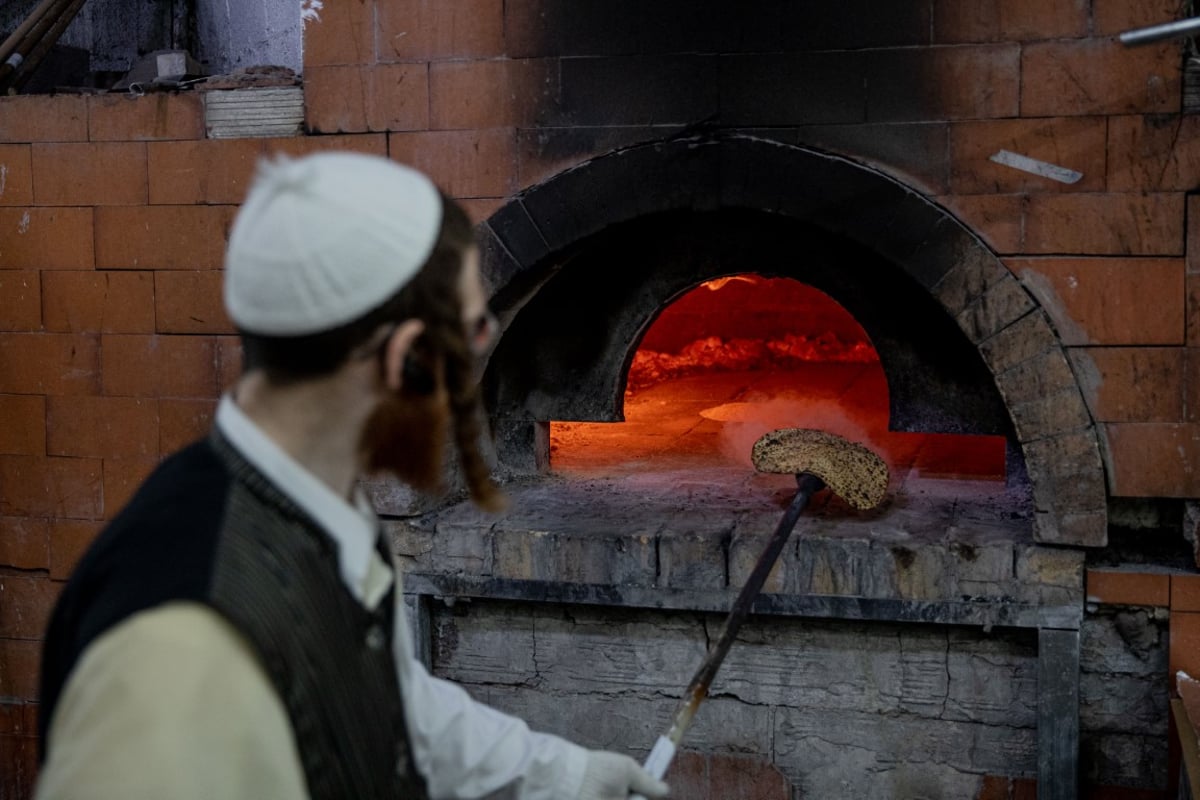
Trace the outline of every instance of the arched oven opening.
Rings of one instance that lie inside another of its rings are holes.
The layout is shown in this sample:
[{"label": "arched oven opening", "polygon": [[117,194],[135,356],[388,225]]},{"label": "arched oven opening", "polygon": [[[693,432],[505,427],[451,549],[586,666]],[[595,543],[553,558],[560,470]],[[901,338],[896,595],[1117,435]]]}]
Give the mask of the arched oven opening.
[{"label": "arched oven opening", "polygon": [[633,469],[673,470],[720,467],[749,468],[751,445],[763,434],[782,427],[816,428],[868,446],[886,460],[899,486],[912,480],[970,480],[1003,484],[1006,477],[1006,442],[1004,436],[964,433],[897,432],[889,430],[888,382],[877,352],[863,327],[839,304],[823,292],[793,279],[744,273],[708,280],[676,299],[659,314],[641,339],[627,373],[621,423],[550,421],[550,470],[560,474],[593,474]]},{"label": "arched oven opening", "polygon": [[499,462],[508,475],[549,474],[664,487],[701,476],[709,484],[774,486],[777,495],[787,495],[787,476],[753,476],[749,449],[760,434],[781,427],[811,427],[836,433],[874,448],[893,467],[892,496],[905,505],[933,503],[939,519],[947,508],[983,507],[1006,519],[1029,519],[1032,513],[1024,464],[1004,402],[978,352],[943,308],[904,271],[864,246],[797,220],[761,212],[729,209],[709,212],[667,212],[615,225],[567,249],[526,279],[523,298],[497,297],[507,326],[484,379],[489,411],[496,422]]}]

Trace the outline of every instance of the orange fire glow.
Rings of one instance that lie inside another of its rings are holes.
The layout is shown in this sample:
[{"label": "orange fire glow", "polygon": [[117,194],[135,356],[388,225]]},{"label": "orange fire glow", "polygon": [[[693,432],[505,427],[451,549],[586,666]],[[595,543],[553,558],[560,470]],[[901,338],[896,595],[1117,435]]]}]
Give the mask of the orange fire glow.
[{"label": "orange fire glow", "polygon": [[863,330],[843,308],[822,292],[790,280],[738,275],[707,282],[666,308],[645,335],[628,371],[623,423],[551,423],[551,460],[553,469],[593,471],[723,465],[749,467],[751,445],[762,434],[781,427],[818,428],[866,445],[888,461],[895,474],[942,478],[1002,480],[1005,474],[1005,443],[1003,437],[889,432],[887,382],[877,354]]}]

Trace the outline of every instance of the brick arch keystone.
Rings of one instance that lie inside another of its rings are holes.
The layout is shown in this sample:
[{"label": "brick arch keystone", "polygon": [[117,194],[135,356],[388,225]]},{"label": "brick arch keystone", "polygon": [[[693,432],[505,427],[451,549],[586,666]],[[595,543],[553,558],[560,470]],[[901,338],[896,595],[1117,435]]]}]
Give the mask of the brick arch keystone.
[{"label": "brick arch keystone", "polygon": [[561,265],[561,258],[573,245],[612,226],[656,213],[746,209],[789,217],[850,240],[878,254],[916,281],[952,318],[986,364],[1005,403],[1028,468],[1033,491],[1035,539],[1043,543],[1101,547],[1107,542],[1107,495],[1097,432],[1055,329],[1043,309],[979,237],[941,207],[889,175],[845,158],[741,134],[648,143],[612,152],[583,162],[517,194],[481,226],[482,268],[495,305],[506,327]]}]

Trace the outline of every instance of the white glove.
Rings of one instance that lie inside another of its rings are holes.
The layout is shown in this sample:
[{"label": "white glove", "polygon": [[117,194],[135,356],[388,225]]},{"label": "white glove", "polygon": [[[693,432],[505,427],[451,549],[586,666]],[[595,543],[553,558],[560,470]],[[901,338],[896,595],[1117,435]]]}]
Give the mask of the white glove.
[{"label": "white glove", "polygon": [[627,800],[631,794],[636,792],[648,798],[665,798],[669,790],[667,784],[650,776],[632,757],[612,752],[594,750],[588,752],[586,767],[578,800]]}]

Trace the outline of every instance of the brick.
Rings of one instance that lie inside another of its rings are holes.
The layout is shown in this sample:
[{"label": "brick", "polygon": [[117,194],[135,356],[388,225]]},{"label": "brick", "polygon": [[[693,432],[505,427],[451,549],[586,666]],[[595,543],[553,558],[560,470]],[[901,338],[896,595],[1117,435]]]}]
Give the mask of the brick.
[{"label": "brick", "polygon": [[105,458],[103,465],[104,507],[104,519],[111,520],[122,510],[137,490],[158,464],[157,458]]},{"label": "brick", "polygon": [[265,152],[269,158],[279,154],[295,158],[314,153],[332,151],[347,151],[383,157],[387,157],[387,136],[383,133],[359,133],[355,134],[315,135],[296,137],[262,139]]},{"label": "brick", "polygon": [[1172,611],[1200,612],[1200,575],[1189,575],[1175,574],[1170,577],[1170,607]]},{"label": "brick", "polygon": [[1113,191],[1143,192],[1192,190],[1200,181],[1200,120],[1193,116],[1139,115],[1109,118],[1107,140],[1108,188]]},{"label": "brick", "polygon": [[106,142],[102,143],[69,143],[35,144],[32,148],[32,159],[35,204],[40,205],[94,206],[109,205],[143,205],[148,199],[146,156],[146,145],[142,143]]},{"label": "brick", "polygon": [[1186,343],[1191,347],[1200,347],[1200,274],[1189,274],[1185,276],[1186,305]]},{"label": "brick", "polygon": [[1184,421],[1195,423],[1200,422],[1200,348],[1189,347],[1186,351],[1185,358],[1185,374],[1183,383],[1184,391]]},{"label": "brick", "polygon": [[17,394],[49,394],[62,395],[95,393],[99,387],[99,367],[98,344],[95,337],[82,335],[27,333],[0,334],[0,393]]},{"label": "brick", "polygon": [[48,524],[44,519],[21,517],[0,517],[0,566],[26,570],[44,570],[49,568],[49,547]]},{"label": "brick", "polygon": [[157,333],[234,333],[234,328],[225,311],[223,299],[223,273],[215,270],[199,271],[165,271],[155,274],[154,309]]},{"label": "brick", "polygon": [[1023,249],[1025,196],[1013,194],[1009,195],[954,195],[937,197],[937,202],[946,208],[998,253],[1018,253]]},{"label": "brick", "polygon": [[1182,99],[1178,44],[1172,43],[1126,49],[1114,39],[1089,39],[1076,42],[1060,41],[1030,44],[1022,48],[1020,69],[1021,75],[1020,111],[1022,116],[1042,116],[1145,113],[1177,113]]},{"label": "brick", "polygon": [[505,198],[497,197],[477,199],[459,199],[459,203],[464,209],[473,224],[477,225],[487,220],[505,204]]},{"label": "brick", "polygon": [[1102,348],[1077,348],[1069,351],[1073,367],[1093,419],[1105,422],[1178,422],[1183,420],[1184,406],[1185,352],[1183,348],[1140,347],[1136,348],[1106,347]]},{"label": "brick", "polygon": [[933,15],[933,40],[940,43],[989,42],[1002,41],[1030,41],[1082,37],[1088,34],[1088,0],[934,0]]},{"label": "brick", "polygon": [[226,391],[238,380],[242,371],[242,346],[239,338],[234,336],[217,336],[216,341],[217,369],[217,387],[219,391]]},{"label": "brick", "polygon": [[93,208],[14,208],[0,207],[0,269],[90,269],[94,266],[93,219]]},{"label": "brick", "polygon": [[312,134],[333,133],[364,132],[368,130],[366,109],[368,104],[366,96],[366,68],[355,65],[332,66],[307,68],[305,76],[305,129]]},{"label": "brick", "polygon": [[8,205],[25,206],[33,203],[32,158],[30,145],[0,144],[0,205]]},{"label": "brick", "polygon": [[103,528],[103,523],[99,521],[77,520],[58,520],[49,521],[50,577],[55,580],[67,580],[80,559]]},{"label": "brick", "polygon": [[992,336],[1030,312],[1036,307],[1033,301],[1015,279],[1009,278],[987,287],[977,298],[971,301],[956,317],[959,326],[972,342],[977,344]]},{"label": "brick", "polygon": [[3,423],[0,427],[0,454],[17,455],[46,455],[45,398],[38,395],[0,395],[0,419]]},{"label": "brick", "polygon": [[0,773],[0,797],[11,798],[22,798],[33,797],[38,769],[38,760],[37,753],[38,739],[35,735],[19,734],[13,735],[0,733],[0,763],[5,764],[5,770]]},{"label": "brick", "polygon": [[979,790],[975,796],[974,800],[1010,800],[1010,791],[1009,778],[1005,776],[989,775],[983,775]]},{"label": "brick", "polygon": [[1184,202],[1182,194],[1162,194],[1080,193],[1076,194],[1034,194],[1029,197],[1025,225],[1024,251],[1028,253],[1068,253],[1106,255],[1181,255],[1183,251]]},{"label": "brick", "polygon": [[1167,574],[1161,574],[1089,569],[1086,574],[1087,601],[1118,605],[1166,606],[1170,604],[1170,593],[1171,579]]},{"label": "brick", "polygon": [[[763,56],[785,66],[779,70],[794,76],[807,66],[822,77],[836,70],[832,63],[845,58],[853,64],[834,86],[821,93],[803,93],[809,84],[787,83],[787,78],[772,72],[769,84],[762,73],[749,77],[758,60],[744,57],[724,60],[707,53],[651,53],[615,58],[564,58],[557,72],[544,70],[545,62],[532,62],[543,68],[511,75],[524,82],[517,91],[527,93],[519,107],[525,119],[536,119],[543,128],[556,124],[595,126],[612,125],[684,125],[721,114],[732,120],[732,126],[785,125],[792,122],[859,121],[864,117],[861,99],[864,62],[856,53],[784,54]],[[757,104],[752,81],[771,94],[772,102]],[[807,107],[797,116],[797,99],[804,96]],[[829,100],[841,114],[828,108]]]},{"label": "brick", "polygon": [[94,95],[88,97],[88,116],[89,137],[91,141],[134,141],[203,139],[205,135],[204,115],[201,95],[197,93],[153,92],[141,96],[121,93]]},{"label": "brick", "polygon": [[219,269],[223,264],[225,246],[236,210],[236,206],[169,206],[117,207],[96,208],[96,266],[105,269]]},{"label": "brick", "polygon": [[143,397],[210,398],[216,396],[216,356],[214,339],[208,336],[141,335],[105,335],[101,342],[101,384],[104,395]]},{"label": "brick", "polygon": [[215,416],[216,400],[188,400],[166,399],[159,401],[159,446],[161,455],[168,455],[207,435],[211,429]]},{"label": "brick", "polygon": [[1092,0],[1092,34],[1097,37],[1114,35],[1131,29],[1159,24],[1176,19],[1180,12],[1180,0],[1141,0],[1137,3],[1126,0]]},{"label": "brick", "polygon": [[20,270],[18,271],[0,271],[0,297],[3,301],[0,305],[0,331],[35,331],[40,329],[42,325],[41,306],[42,302],[40,273],[32,270]]},{"label": "brick", "polygon": [[15,702],[5,699],[0,701],[0,734],[19,734],[33,731],[27,731],[27,722],[29,715],[25,708],[31,704],[23,702]]},{"label": "brick", "polygon": [[242,202],[258,161],[264,151],[263,139],[217,139],[198,141],[153,142],[147,145],[149,201],[152,205],[222,204],[237,204]]},{"label": "brick", "polygon": [[391,134],[389,138],[391,158],[425,172],[444,192],[454,197],[505,197],[515,190],[517,165],[515,132],[508,128],[479,131],[447,131]]},{"label": "brick", "polygon": [[418,130],[427,128],[429,121],[429,89],[428,70],[425,64],[389,64],[368,67],[352,66],[313,67],[305,76],[306,98],[306,127],[314,133],[344,133],[369,131]]},{"label": "brick", "polygon": [[[1017,45],[980,45],[971,47],[906,48],[872,51],[867,62],[867,122],[994,118],[1018,116],[1021,85],[1019,65],[1022,51]],[[980,91],[980,86],[986,86],[988,91]]]},{"label": "brick", "polygon": [[42,642],[13,639],[0,639],[0,696],[19,699],[34,700],[38,697],[38,688]]},{"label": "brick", "polygon": [[153,333],[155,322],[154,276],[147,272],[54,271],[43,274],[43,317],[46,330],[60,332]]},{"label": "brick", "polygon": [[1169,631],[1168,675],[1173,676],[1181,670],[1192,676],[1200,674],[1200,613],[1192,612],[1174,612],[1170,614]]},{"label": "brick", "polygon": [[1188,195],[1186,203],[1187,221],[1186,249],[1187,261],[1187,271],[1189,275],[1200,275],[1200,195]]},{"label": "brick", "polygon": [[1106,462],[1109,469],[1110,494],[1129,497],[1172,497],[1189,498],[1200,497],[1200,424],[1178,423],[1109,423],[1102,426],[1107,446]]},{"label": "brick", "polygon": [[553,103],[558,94],[558,62],[551,60],[491,60],[485,61],[445,62],[431,64],[429,75],[430,116],[429,127],[434,130],[471,129],[537,125],[546,103]]},{"label": "brick", "polygon": [[101,463],[95,459],[19,456],[0,456],[0,515],[13,516],[57,517],[79,519],[98,519],[101,511]]},{"label": "brick", "polygon": [[[661,72],[658,85],[643,88],[638,124],[657,124],[704,119],[718,110],[723,123],[733,126],[784,126],[859,125],[867,119],[868,59],[862,52],[836,51],[832,52],[774,52],[725,55],[716,63],[717,76],[711,76],[713,61],[667,62],[676,73]],[[623,102],[622,94],[627,84],[637,84],[636,70],[651,68],[648,62],[640,64],[629,59],[607,59],[625,68],[624,74],[590,65],[587,59],[571,59],[564,62],[572,67],[562,81],[563,115],[571,126],[580,124],[580,111],[586,111],[586,121],[596,127],[604,127],[606,109]],[[671,80],[683,82],[679,72],[690,72],[684,93],[674,93],[669,86]],[[607,120],[608,124],[631,121],[629,113],[619,120]],[[588,93],[581,92],[581,85],[591,85]],[[670,107],[663,104],[664,97],[672,100]],[[710,95],[714,84],[718,95]],[[644,138],[660,138],[652,133]]]},{"label": "brick", "polygon": [[87,101],[83,95],[58,94],[53,96],[43,95],[24,95],[0,97],[0,142],[82,142],[87,140]]},{"label": "brick", "polygon": [[[1181,345],[1184,327],[1183,262],[1179,259],[1140,259],[1010,258],[1006,263],[1041,304],[1054,323],[1063,345]],[[1144,313],[1152,308],[1155,314]]]},{"label": "brick", "polygon": [[426,61],[451,58],[492,58],[506,55],[504,37],[504,0],[392,0],[378,6],[376,52],[379,61]]},{"label": "brick", "polygon": [[[1105,187],[1105,158],[1106,120],[1100,117],[1068,117],[1055,119],[973,121],[950,124],[949,133],[950,163],[950,189],[956,193],[971,194],[1049,191],[1102,191]],[[1066,184],[989,161],[990,157],[1002,149],[1080,172],[1084,176],[1075,184]]]},{"label": "brick", "polygon": [[305,22],[303,33],[303,56],[305,79],[313,67],[343,64],[370,64],[375,62],[374,42],[375,34],[376,0],[353,0],[349,1],[325,4],[316,18]]},{"label": "brick", "polygon": [[39,639],[43,634],[59,590],[59,585],[44,577],[31,578],[12,576],[0,576],[0,637],[23,639]]},{"label": "brick", "polygon": [[158,454],[158,408],[156,400],[130,397],[77,396],[75,397],[47,397],[46,431],[48,455],[99,458],[113,456],[148,456]]},{"label": "brick", "polygon": [[745,800],[791,800],[793,795],[792,786],[780,770],[766,758],[714,753],[709,756],[708,784],[713,800],[724,798],[741,798]]}]

